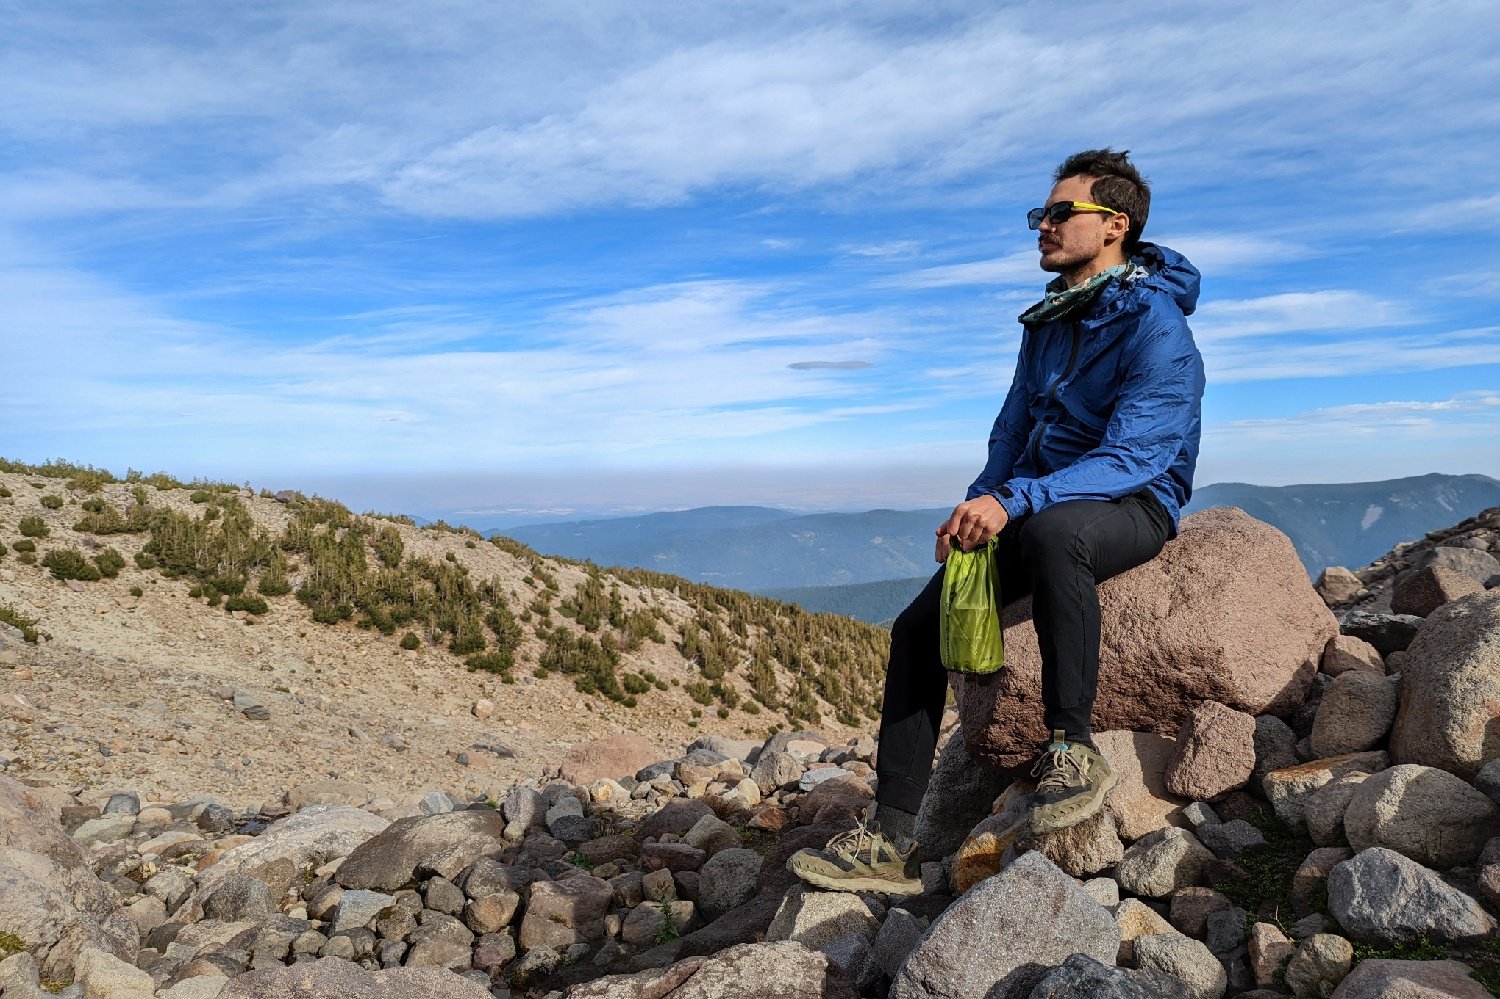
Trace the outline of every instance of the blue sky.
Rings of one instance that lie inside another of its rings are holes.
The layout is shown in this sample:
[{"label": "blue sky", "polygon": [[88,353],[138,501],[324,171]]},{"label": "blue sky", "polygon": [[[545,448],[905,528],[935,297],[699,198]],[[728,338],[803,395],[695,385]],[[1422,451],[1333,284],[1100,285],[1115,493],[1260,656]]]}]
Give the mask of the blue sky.
[{"label": "blue sky", "polygon": [[1156,188],[1146,236],[1184,252],[1205,272],[1202,307],[1192,321],[1210,372],[1199,483],[1349,481],[1437,471],[1500,474],[1500,62],[1494,6],[1478,2],[1223,5],[887,2],[499,4],[417,0],[230,5],[193,2],[0,3],[0,341],[6,369],[1,453],[323,491],[364,509],[456,514],[481,523],[734,502],[845,510],[953,503],[983,460],[984,438],[1014,367],[1019,313],[1044,284],[1023,212],[1044,199],[1055,162],[1081,147],[1129,148]]}]

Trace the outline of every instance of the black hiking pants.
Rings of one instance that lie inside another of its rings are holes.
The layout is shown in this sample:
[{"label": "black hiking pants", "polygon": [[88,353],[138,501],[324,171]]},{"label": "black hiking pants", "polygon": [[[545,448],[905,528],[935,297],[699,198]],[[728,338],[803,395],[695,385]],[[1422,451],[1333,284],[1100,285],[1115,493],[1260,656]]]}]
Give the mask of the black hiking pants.
[{"label": "black hiking pants", "polygon": [[[1097,687],[1101,617],[1095,584],[1155,558],[1174,531],[1169,514],[1148,490],[1113,501],[1070,500],[1007,523],[996,549],[1003,601],[1031,594],[1042,662],[1042,690],[1046,731],[1037,733],[1039,746],[1051,730],[1063,729],[1073,738],[1087,739]],[[943,572],[940,568],[917,598],[895,619],[882,710],[877,767],[877,802],[916,814],[928,785],[949,679],[940,659],[939,620]]]}]

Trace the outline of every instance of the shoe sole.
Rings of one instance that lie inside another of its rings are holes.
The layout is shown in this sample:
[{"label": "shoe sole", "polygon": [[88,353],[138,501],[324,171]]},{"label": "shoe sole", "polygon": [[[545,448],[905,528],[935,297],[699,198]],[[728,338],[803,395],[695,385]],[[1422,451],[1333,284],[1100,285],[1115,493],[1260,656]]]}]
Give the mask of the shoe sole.
[{"label": "shoe sole", "polygon": [[1097,793],[1095,800],[1078,815],[1063,823],[1055,825],[1045,830],[1038,830],[1034,825],[1030,826],[1032,835],[1038,836],[1056,832],[1069,828],[1092,817],[1102,810],[1106,802],[1108,793],[1118,784],[1118,775],[1112,768],[1108,776]]},{"label": "shoe sole", "polygon": [[897,882],[871,877],[836,878],[822,875],[815,872],[792,870],[794,874],[803,881],[823,889],[846,892],[868,892],[904,896],[921,894],[924,888],[920,882]]}]

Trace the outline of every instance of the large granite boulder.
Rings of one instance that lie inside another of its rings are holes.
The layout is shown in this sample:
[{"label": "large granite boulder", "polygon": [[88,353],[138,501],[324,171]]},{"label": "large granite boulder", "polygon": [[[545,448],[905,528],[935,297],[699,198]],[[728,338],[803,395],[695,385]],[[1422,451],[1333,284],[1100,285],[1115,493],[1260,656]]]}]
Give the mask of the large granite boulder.
[{"label": "large granite boulder", "polygon": [[1491,993],[1470,975],[1468,966],[1453,960],[1420,961],[1374,959],[1360,962],[1331,994],[1330,999],[1489,999]]},{"label": "large granite boulder", "polygon": [[571,784],[584,786],[603,778],[616,778],[634,774],[647,765],[663,759],[663,754],[647,739],[636,734],[623,732],[607,738],[587,741],[574,745],[566,754],[560,765],[560,776]]},{"label": "large granite boulder", "polygon": [[1067,875],[1038,853],[1031,851],[997,875],[978,884],[935,919],[902,966],[889,993],[890,999],[1025,999],[1051,968],[1080,952],[1102,963],[1113,964],[1120,942],[1120,930],[1109,913]]},{"label": "large granite boulder", "polygon": [[825,954],[793,941],[739,944],[708,957],[691,957],[664,968],[651,968],[632,975],[614,975],[572,987],[564,994],[566,999],[723,999],[731,996],[735,999],[855,999],[855,992],[838,968]]},{"label": "large granite boulder", "polygon": [[314,962],[252,971],[232,979],[219,995],[218,999],[383,999],[489,999],[491,992],[482,985],[441,968],[400,968],[372,972],[354,963],[334,957],[326,957]]},{"label": "large granite boulder", "polygon": [[1492,937],[1498,928],[1494,919],[1472,898],[1443,881],[1435,872],[1393,851],[1378,847],[1364,850],[1333,868],[1327,879],[1328,910],[1353,940],[1381,943],[1412,943],[1425,939],[1435,942],[1476,942]]},{"label": "large granite boulder", "polygon": [[205,898],[234,876],[253,878],[267,884],[274,898],[280,898],[305,870],[348,856],[357,847],[386,829],[389,821],[358,808],[346,805],[313,804],[274,824],[260,835],[228,850],[211,866],[198,875],[198,888]]},{"label": "large granite boulder", "polygon": [[75,976],[75,965],[85,950],[98,950],[132,963],[139,949],[139,930],[121,906],[119,896],[95,877],[83,851],[54,820],[44,814],[44,805],[29,787],[0,775],[0,933],[15,937],[37,962],[44,979],[69,982]]},{"label": "large granite boulder", "polygon": [[1500,756],[1500,588],[1445,604],[1430,615],[1405,655],[1400,705],[1390,739],[1391,757],[1397,763],[1418,763],[1447,770],[1471,781],[1485,763]]},{"label": "large granite boulder", "polygon": [[1352,790],[1342,821],[1350,846],[1357,851],[1379,846],[1391,849],[1431,868],[1446,869],[1475,862],[1489,839],[1500,834],[1500,807],[1479,791],[1445,770],[1404,763],[1365,778]]},{"label": "large granite boulder", "polygon": [[499,811],[485,808],[400,819],[353,850],[337,871],[336,880],[342,887],[392,892],[430,874],[436,874],[452,881],[472,863],[487,854],[500,852],[503,847],[501,837],[506,823]]},{"label": "large granite boulder", "polygon": [[[1338,631],[1337,621],[1312,586],[1288,538],[1274,528],[1235,508],[1214,508],[1184,518],[1180,534],[1154,560],[1099,585],[1102,616],[1100,679],[1093,719],[1095,730],[1124,729],[1174,736],[1194,706],[1207,699],[1250,714],[1288,713],[1301,703],[1329,639]],[[1028,598],[1012,602],[1004,611],[1007,668],[992,676],[958,678],[960,714],[970,754],[994,765],[1017,766],[1033,756],[1043,732],[1039,651]]]},{"label": "large granite boulder", "polygon": [[935,861],[954,853],[965,840],[974,826],[990,813],[992,805],[1009,784],[1009,777],[975,761],[968,753],[961,726],[955,726],[939,754],[916,819],[915,834],[926,858]]}]

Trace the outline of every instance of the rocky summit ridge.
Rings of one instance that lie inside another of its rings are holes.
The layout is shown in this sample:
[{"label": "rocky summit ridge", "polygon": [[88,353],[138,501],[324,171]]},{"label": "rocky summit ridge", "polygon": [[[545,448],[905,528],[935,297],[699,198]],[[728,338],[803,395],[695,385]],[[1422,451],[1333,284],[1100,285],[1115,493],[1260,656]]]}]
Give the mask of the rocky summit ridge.
[{"label": "rocky summit ridge", "polygon": [[[1025,834],[1024,718],[1031,709],[1029,615],[1018,605],[1007,616],[1008,677],[961,681],[919,823],[923,892],[903,898],[819,891],[797,883],[785,860],[850,828],[871,804],[879,746],[857,726],[805,725],[747,739],[743,728],[676,741],[629,731],[622,719],[537,751],[531,772],[488,770],[485,783],[462,788],[456,759],[427,772],[380,769],[380,753],[410,766],[414,746],[464,725],[493,725],[525,683],[456,691],[432,722],[355,741],[369,758],[327,767],[307,731],[286,730],[285,769],[254,785],[181,763],[214,755],[203,735],[196,751],[99,751],[100,739],[135,710],[172,736],[177,706],[170,654],[121,664],[62,636],[84,613],[4,626],[0,694],[4,733],[21,751],[0,779],[0,998],[142,999],[369,996],[444,999],[763,999],[1324,996],[1342,998],[1500,995],[1500,592],[1471,553],[1496,553],[1492,521],[1434,540],[1388,576],[1425,602],[1343,608],[1309,585],[1285,536],[1236,510],[1189,516],[1161,560],[1106,583],[1099,745],[1121,775],[1101,814],[1041,838]],[[379,703],[355,670],[297,676],[297,690],[208,690],[231,739],[290,715],[347,726],[340,705]],[[239,618],[183,652],[216,663],[204,648],[316,606]],[[138,690],[136,706],[109,713],[73,709],[87,685]],[[9,594],[86,594],[7,560]],[[600,719],[618,701],[598,700],[566,721]],[[335,622],[332,632],[372,641],[379,630]],[[1413,579],[1434,567],[1467,574],[1473,585],[1428,573],[1422,590]],[[152,766],[85,775],[119,757]],[[1150,717],[1131,713],[1152,680]],[[21,628],[51,630],[52,641],[27,642]]]}]

